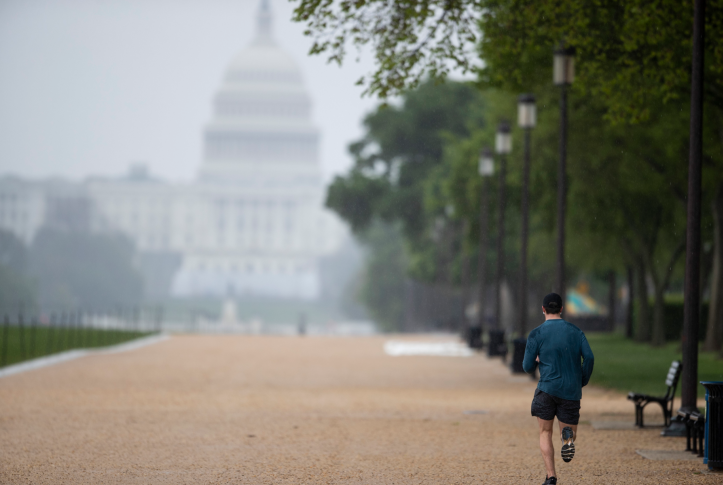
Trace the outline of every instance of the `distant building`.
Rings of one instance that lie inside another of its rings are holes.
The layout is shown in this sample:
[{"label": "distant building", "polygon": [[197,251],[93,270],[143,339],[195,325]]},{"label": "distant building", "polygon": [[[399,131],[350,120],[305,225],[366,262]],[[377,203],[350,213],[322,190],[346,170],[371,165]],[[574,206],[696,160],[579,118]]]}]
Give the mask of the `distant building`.
[{"label": "distant building", "polygon": [[0,225],[29,243],[41,225],[51,225],[67,229],[123,233],[135,242],[150,293],[154,296],[169,294],[177,296],[243,294],[312,299],[320,294],[319,259],[336,251],[347,232],[339,219],[323,207],[324,190],[318,158],[319,133],[310,120],[311,102],[304,88],[300,72],[293,60],[274,43],[271,33],[271,16],[267,2],[263,0],[258,14],[256,40],[233,59],[214,99],[213,116],[204,131],[204,158],[195,183],[175,186],[152,178],[144,166],[134,164],[126,177],[118,179],[92,178],[78,185],[54,180],[34,182],[11,177],[0,178]]}]

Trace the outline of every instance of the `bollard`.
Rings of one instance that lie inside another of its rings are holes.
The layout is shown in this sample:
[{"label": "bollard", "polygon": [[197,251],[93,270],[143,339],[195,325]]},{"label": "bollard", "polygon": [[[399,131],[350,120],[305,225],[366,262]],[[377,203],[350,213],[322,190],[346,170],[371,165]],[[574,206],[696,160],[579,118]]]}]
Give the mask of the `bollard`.
[{"label": "bollard", "polygon": [[710,470],[723,471],[723,382],[708,381],[700,383],[706,388],[705,446],[704,461]]},{"label": "bollard", "polygon": [[678,416],[677,416],[676,420],[681,421],[685,424],[686,428],[686,447],[685,451],[692,452],[691,441],[692,435],[690,423],[689,419],[690,417],[690,413],[686,411],[682,410],[677,411]]},{"label": "bollard", "polygon": [[474,325],[467,328],[467,338],[468,346],[473,349],[483,349],[482,332],[482,327],[478,325]]},{"label": "bollard", "polygon": [[303,336],[306,335],[307,330],[306,328],[307,324],[306,323],[306,316],[303,312],[299,314],[298,319],[298,324],[297,328],[298,334],[299,336]]},{"label": "bollard", "polygon": [[156,323],[156,333],[162,333],[163,329],[163,307],[159,304],[156,309],[155,317]]},{"label": "bollard", "polygon": [[699,413],[695,413],[695,415],[690,417],[693,421],[693,427],[695,431],[694,436],[697,441],[697,456],[703,458],[704,458],[704,445],[705,423],[706,421],[704,416]]},{"label": "bollard", "polygon": [[524,373],[523,363],[526,347],[527,339],[523,337],[520,337],[513,340],[513,352],[512,361],[510,366],[512,373]]},{"label": "bollard", "polygon": [[507,353],[506,345],[504,339],[504,330],[489,330],[488,357],[501,356],[505,357]]}]

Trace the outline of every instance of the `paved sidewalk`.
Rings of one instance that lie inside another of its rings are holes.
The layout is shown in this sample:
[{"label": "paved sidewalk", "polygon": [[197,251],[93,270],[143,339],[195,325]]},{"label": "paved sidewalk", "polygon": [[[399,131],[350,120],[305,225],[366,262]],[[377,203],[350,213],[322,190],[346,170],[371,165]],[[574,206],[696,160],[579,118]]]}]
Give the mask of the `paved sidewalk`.
[{"label": "paved sidewalk", "polygon": [[[329,337],[216,336],[177,336],[158,344],[123,353],[91,355],[57,365],[0,379],[0,483],[152,484],[282,484],[286,483],[403,484],[542,483],[545,474],[537,445],[537,425],[528,412],[535,383],[521,375],[513,377],[499,361],[483,357],[389,356],[384,353],[384,337],[335,338]],[[637,454],[636,449],[681,450],[685,440],[659,438],[659,430],[594,430],[589,422],[633,420],[633,407],[620,393],[585,388],[576,457],[569,465],[558,459],[559,484],[665,483],[718,484],[721,477],[701,474],[702,461],[650,461]]]}]

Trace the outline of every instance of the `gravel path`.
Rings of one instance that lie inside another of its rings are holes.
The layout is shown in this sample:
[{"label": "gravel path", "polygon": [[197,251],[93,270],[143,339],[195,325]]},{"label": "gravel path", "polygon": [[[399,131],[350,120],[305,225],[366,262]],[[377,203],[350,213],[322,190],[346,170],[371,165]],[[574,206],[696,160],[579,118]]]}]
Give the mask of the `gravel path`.
[{"label": "gravel path", "polygon": [[[88,356],[62,364],[0,379],[0,484],[156,484],[299,484],[303,483],[400,484],[542,483],[545,474],[537,443],[537,425],[528,412],[535,383],[523,376],[514,376],[498,361],[484,357],[388,356],[383,352],[384,337],[337,338],[333,337],[212,336],[176,336],[162,343],[124,353]],[[685,440],[659,438],[659,430],[631,431],[596,431],[588,423],[598,420],[633,420],[633,407],[620,393],[585,388],[576,457],[569,465],[557,459],[559,484],[721,483],[721,477],[702,474],[702,461],[648,461],[635,453],[635,449],[683,449]],[[468,415],[464,411],[487,411]]]}]

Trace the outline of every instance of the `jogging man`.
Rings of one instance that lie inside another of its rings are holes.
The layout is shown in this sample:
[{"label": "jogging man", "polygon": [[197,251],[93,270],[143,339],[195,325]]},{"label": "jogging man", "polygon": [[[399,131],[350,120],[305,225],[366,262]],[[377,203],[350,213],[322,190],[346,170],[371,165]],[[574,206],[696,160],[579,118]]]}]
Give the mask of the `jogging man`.
[{"label": "jogging man", "polygon": [[563,306],[561,297],[554,292],[544,297],[542,306],[545,322],[530,332],[523,361],[523,367],[526,372],[533,373],[539,363],[540,377],[531,406],[531,414],[538,419],[540,438],[540,447],[545,464],[547,475],[543,485],[557,485],[552,438],[554,419],[557,415],[562,441],[561,457],[566,462],[572,461],[575,451],[575,442],[583,386],[587,385],[593,371],[594,357],[584,333],[575,326],[561,318]]}]

